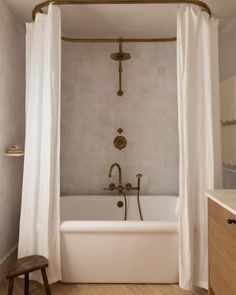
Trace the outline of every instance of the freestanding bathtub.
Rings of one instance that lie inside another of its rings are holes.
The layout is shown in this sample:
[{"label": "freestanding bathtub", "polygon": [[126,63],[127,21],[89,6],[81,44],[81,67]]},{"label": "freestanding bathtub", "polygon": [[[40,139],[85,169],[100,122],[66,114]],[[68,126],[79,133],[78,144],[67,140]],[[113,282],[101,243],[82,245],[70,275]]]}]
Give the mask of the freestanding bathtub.
[{"label": "freestanding bathtub", "polygon": [[61,247],[62,269],[62,281],[67,283],[178,283],[178,198],[174,196],[141,196],[140,198],[143,214],[144,221],[139,221],[138,209],[136,200],[136,196],[128,196],[128,221],[123,221],[124,215],[124,208],[119,208],[116,204],[124,199],[120,196],[109,195],[97,196],[82,195],[78,196],[61,196]]}]

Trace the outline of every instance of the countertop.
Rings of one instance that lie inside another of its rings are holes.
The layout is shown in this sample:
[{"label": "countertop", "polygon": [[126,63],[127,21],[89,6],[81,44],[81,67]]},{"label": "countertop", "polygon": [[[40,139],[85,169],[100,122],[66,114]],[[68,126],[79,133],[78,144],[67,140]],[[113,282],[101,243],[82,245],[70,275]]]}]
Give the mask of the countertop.
[{"label": "countertop", "polygon": [[227,210],[236,215],[236,190],[226,189],[224,190],[212,190],[208,191],[205,193],[208,198],[209,198],[220,205]]}]

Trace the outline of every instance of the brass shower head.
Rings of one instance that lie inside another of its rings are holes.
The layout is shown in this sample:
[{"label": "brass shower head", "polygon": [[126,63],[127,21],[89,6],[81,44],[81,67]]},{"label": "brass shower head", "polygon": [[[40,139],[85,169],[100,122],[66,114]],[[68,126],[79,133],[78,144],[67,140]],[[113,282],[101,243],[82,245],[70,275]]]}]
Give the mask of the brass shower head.
[{"label": "brass shower head", "polygon": [[111,59],[115,60],[119,62],[119,71],[118,69],[119,75],[119,90],[117,92],[118,96],[122,96],[123,95],[122,84],[122,61],[125,61],[130,59],[131,58],[131,54],[126,52],[123,52],[122,49],[122,38],[120,38],[119,41],[119,52],[115,52],[111,54]]},{"label": "brass shower head", "polygon": [[131,54],[126,52],[115,52],[111,54],[111,59],[118,61],[125,61],[130,59],[131,58]]}]

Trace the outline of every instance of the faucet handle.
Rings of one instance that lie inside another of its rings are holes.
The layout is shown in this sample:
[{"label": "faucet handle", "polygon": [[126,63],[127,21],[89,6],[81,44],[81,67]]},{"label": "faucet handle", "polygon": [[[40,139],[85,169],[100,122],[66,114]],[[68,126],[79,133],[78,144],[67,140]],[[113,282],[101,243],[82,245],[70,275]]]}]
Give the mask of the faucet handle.
[{"label": "faucet handle", "polygon": [[114,183],[110,183],[108,188],[104,188],[104,190],[106,190],[113,191],[115,188],[115,184]]},{"label": "faucet handle", "polygon": [[140,179],[142,176],[142,174],[140,173],[135,176]]},{"label": "faucet handle", "polygon": [[114,183],[110,183],[109,186],[109,188],[112,192],[115,188],[115,184]]},{"label": "faucet handle", "polygon": [[125,189],[126,188],[129,192],[132,188],[132,185],[130,183],[126,183]]}]

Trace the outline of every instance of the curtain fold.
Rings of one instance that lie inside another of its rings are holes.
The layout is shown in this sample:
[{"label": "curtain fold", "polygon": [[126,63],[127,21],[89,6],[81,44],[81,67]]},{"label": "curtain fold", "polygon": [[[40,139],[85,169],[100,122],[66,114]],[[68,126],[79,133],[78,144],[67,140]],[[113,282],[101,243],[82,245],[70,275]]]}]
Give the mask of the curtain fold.
[{"label": "curtain fold", "polygon": [[[60,246],[60,118],[61,72],[61,19],[59,6],[50,4],[47,15],[38,13],[35,22],[26,25],[26,127],[25,148],[24,171],[23,177],[22,200],[18,254],[19,258],[24,256],[37,254],[46,256],[49,260],[48,277],[50,284],[61,279]],[[32,274],[31,278],[36,280],[41,281],[41,275],[37,272]]]},{"label": "curtain fold", "polygon": [[208,272],[207,205],[207,201],[204,195],[205,190],[221,187],[221,156],[220,120],[218,48],[218,21],[211,17],[200,9],[187,5],[180,5],[178,8],[177,21],[177,57],[178,79],[178,101],[179,123],[180,169],[180,186],[179,190],[180,198],[180,238],[179,273],[180,287],[190,290],[196,285],[204,288],[208,288]]}]

